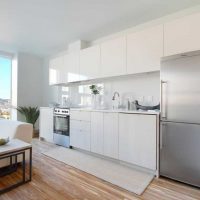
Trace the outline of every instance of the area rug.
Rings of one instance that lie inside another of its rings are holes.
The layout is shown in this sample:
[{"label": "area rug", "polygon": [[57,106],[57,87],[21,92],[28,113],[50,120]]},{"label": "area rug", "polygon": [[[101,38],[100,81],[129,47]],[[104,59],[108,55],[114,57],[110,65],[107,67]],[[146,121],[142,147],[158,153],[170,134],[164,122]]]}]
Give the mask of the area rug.
[{"label": "area rug", "polygon": [[152,174],[131,168],[114,162],[109,160],[107,160],[90,155],[80,151],[66,148],[62,147],[56,147],[51,150],[47,150],[49,151],[42,153],[45,154],[45,155],[71,166],[88,173],[93,175],[108,182],[120,187],[134,193],[138,195],[141,195],[148,186],[154,177]]}]

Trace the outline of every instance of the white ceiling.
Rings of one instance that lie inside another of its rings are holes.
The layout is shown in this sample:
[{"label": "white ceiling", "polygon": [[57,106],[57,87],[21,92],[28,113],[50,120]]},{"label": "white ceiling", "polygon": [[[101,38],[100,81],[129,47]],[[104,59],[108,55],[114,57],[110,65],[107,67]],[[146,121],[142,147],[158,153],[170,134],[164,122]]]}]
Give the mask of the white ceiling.
[{"label": "white ceiling", "polygon": [[200,0],[0,0],[0,50],[5,50],[10,49],[18,51],[23,51],[44,56],[53,54],[53,53],[66,48],[69,43],[78,39],[87,40],[93,40],[124,29],[167,14],[183,9],[200,4]]}]

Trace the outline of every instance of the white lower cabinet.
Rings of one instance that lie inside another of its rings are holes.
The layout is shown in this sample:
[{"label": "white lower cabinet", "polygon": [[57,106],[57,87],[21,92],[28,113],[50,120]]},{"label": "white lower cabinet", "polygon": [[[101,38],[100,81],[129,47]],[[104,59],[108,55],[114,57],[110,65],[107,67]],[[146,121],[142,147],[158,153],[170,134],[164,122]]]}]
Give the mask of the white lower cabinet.
[{"label": "white lower cabinet", "polygon": [[119,159],[123,161],[127,162],[140,166],[153,170],[156,170],[156,119],[157,121],[156,115],[129,114],[119,114]]},{"label": "white lower cabinet", "polygon": [[70,120],[70,145],[84,150],[90,151],[90,122],[86,121],[78,120]]},{"label": "white lower cabinet", "polygon": [[104,138],[103,131],[103,112],[91,112],[91,152],[92,152],[103,155],[103,142]]},{"label": "white lower cabinet", "polygon": [[70,119],[75,120],[87,121],[90,122],[91,118],[90,120],[91,116],[90,118],[91,112],[87,111],[72,110],[71,112],[70,110]]},{"label": "white lower cabinet", "polygon": [[92,112],[84,111],[71,111],[70,128],[70,145],[75,147],[108,157],[116,159],[152,170],[156,171],[157,132],[157,115],[134,114],[122,113],[108,112],[104,112],[90,111]]},{"label": "white lower cabinet", "polygon": [[118,113],[104,113],[103,120],[103,126],[104,140],[103,145],[104,155],[113,158],[118,159],[118,124]]},{"label": "white lower cabinet", "polygon": [[40,138],[44,139],[49,142],[53,142],[53,108],[43,107],[41,108],[40,109],[39,126],[40,134]]}]

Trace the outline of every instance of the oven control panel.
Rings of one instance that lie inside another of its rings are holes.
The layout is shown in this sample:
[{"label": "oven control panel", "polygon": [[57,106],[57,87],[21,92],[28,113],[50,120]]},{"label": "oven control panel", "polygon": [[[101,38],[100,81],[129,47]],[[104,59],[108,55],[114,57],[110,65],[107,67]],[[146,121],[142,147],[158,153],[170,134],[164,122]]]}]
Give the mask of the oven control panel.
[{"label": "oven control panel", "polygon": [[69,109],[67,108],[55,108],[54,110],[54,114],[61,115],[69,115]]}]

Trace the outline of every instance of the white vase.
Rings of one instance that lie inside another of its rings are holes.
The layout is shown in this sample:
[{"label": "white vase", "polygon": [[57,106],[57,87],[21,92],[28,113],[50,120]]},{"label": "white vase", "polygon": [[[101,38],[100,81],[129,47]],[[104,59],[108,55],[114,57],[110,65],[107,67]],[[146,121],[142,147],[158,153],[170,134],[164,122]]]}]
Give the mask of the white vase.
[{"label": "white vase", "polygon": [[96,94],[92,94],[92,108],[95,109],[99,108],[99,103],[100,105],[99,100],[100,99],[98,94],[94,95]]}]

